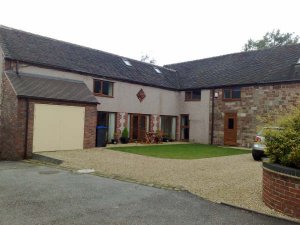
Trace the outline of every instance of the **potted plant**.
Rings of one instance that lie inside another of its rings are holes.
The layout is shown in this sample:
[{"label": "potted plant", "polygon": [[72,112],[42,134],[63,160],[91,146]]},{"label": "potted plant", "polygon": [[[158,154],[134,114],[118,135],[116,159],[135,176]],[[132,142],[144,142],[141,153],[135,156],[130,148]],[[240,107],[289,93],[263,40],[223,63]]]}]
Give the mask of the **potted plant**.
[{"label": "potted plant", "polygon": [[129,142],[128,133],[129,133],[127,127],[125,127],[122,132],[120,140],[122,144],[127,144]]},{"label": "potted plant", "polygon": [[163,139],[163,132],[158,129],[156,132],[155,143],[158,143],[156,144],[161,143],[162,143]]},{"label": "potted plant", "polygon": [[163,137],[163,142],[169,142],[170,140],[170,138],[168,134],[164,134]]}]

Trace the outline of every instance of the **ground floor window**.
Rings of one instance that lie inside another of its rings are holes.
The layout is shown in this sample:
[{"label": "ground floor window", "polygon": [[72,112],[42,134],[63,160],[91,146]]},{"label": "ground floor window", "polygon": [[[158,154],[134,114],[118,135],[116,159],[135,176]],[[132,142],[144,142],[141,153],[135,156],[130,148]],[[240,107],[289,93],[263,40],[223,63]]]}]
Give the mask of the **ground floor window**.
[{"label": "ground floor window", "polygon": [[116,113],[112,112],[108,112],[98,111],[97,127],[98,126],[102,126],[107,127],[107,142],[111,142],[112,139],[114,139],[115,127],[116,117]]},{"label": "ground floor window", "polygon": [[175,140],[176,138],[176,117],[172,116],[160,116],[160,129],[163,133],[164,138],[171,139],[171,140]]},{"label": "ground floor window", "polygon": [[181,115],[181,139],[184,140],[189,140],[189,115]]}]

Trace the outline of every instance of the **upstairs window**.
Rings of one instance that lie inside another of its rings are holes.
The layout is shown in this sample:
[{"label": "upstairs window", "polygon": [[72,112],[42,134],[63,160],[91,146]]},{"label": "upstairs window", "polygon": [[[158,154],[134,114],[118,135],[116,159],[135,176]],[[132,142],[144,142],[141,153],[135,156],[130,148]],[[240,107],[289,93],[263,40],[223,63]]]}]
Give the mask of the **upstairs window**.
[{"label": "upstairs window", "polygon": [[241,88],[237,87],[238,88],[232,88],[224,89],[223,92],[223,99],[226,100],[239,100],[241,97]]},{"label": "upstairs window", "polygon": [[106,81],[100,80],[94,80],[94,94],[99,96],[112,97],[113,97],[113,82]]},{"label": "upstairs window", "polygon": [[201,90],[194,90],[190,91],[185,91],[185,101],[200,101],[201,99]]}]

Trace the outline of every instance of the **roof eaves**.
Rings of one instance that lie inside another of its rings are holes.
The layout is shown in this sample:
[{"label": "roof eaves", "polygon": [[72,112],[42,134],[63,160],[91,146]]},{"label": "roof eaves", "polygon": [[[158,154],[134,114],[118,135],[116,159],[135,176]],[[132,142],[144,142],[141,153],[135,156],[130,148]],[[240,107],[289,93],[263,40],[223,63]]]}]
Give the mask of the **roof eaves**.
[{"label": "roof eaves", "polygon": [[220,85],[212,86],[214,85],[204,86],[200,86],[189,88],[183,88],[178,91],[185,91],[197,89],[212,89],[234,87],[243,87],[248,86],[265,85],[270,85],[274,84],[287,83],[300,82],[300,79],[291,79],[289,80],[282,80],[274,81],[256,82],[250,83],[236,84],[224,85]]},{"label": "roof eaves", "polygon": [[5,59],[14,60],[18,61],[22,63],[32,64],[32,65],[44,67],[57,69],[70,72],[74,72],[78,73],[82,75],[86,75],[94,77],[101,77],[101,78],[114,80],[121,81],[128,83],[133,83],[142,85],[147,86],[153,87],[170,90],[177,91],[178,91],[178,88],[176,87],[168,87],[161,85],[157,85],[146,83],[135,81],[127,79],[118,78],[116,77],[99,74],[90,73],[85,71],[76,70],[65,67],[43,63],[39,63],[27,60],[23,60],[11,57],[5,57]]},{"label": "roof eaves", "polygon": [[58,99],[43,97],[38,97],[27,95],[17,95],[18,98],[26,98],[38,100],[44,100],[60,102],[69,102],[73,103],[90,104],[101,104],[101,103],[94,101],[82,101],[76,100],[62,99]]}]

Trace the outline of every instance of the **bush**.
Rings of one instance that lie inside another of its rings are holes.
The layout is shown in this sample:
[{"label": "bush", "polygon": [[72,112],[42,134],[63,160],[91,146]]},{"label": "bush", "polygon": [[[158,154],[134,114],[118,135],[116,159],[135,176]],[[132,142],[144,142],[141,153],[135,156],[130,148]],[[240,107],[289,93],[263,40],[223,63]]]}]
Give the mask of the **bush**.
[{"label": "bush", "polygon": [[281,129],[275,130],[267,130],[265,133],[266,153],[269,157],[271,162],[281,164],[281,165],[296,168],[300,168],[300,108],[295,108],[291,114],[283,117],[279,120],[278,124]]},{"label": "bush", "polygon": [[124,138],[128,138],[129,133],[127,127],[125,127],[122,132],[122,135],[120,135]]}]

